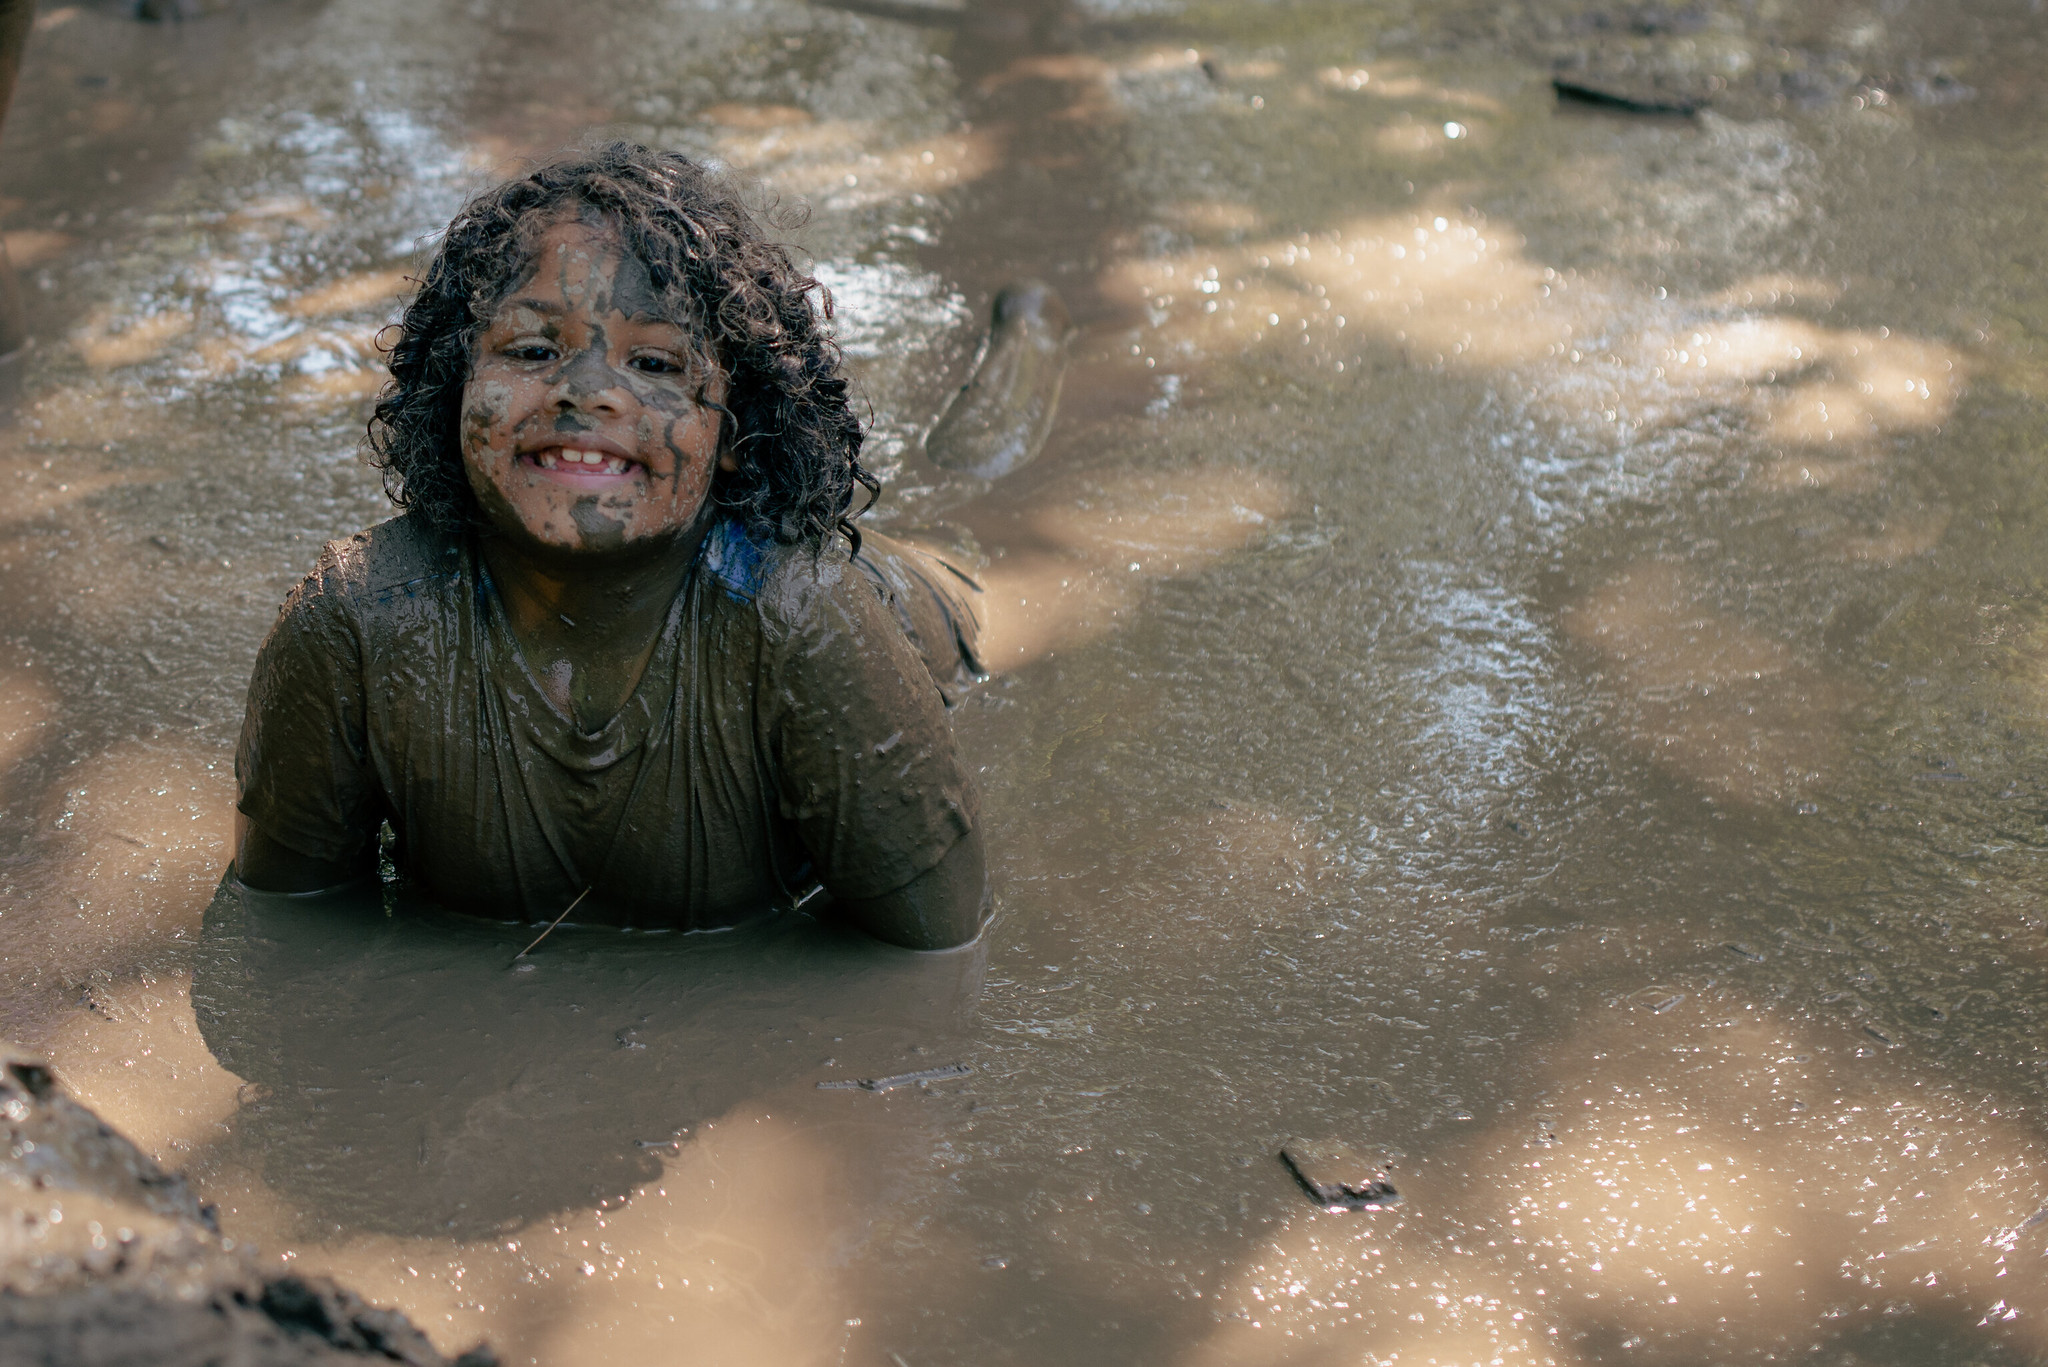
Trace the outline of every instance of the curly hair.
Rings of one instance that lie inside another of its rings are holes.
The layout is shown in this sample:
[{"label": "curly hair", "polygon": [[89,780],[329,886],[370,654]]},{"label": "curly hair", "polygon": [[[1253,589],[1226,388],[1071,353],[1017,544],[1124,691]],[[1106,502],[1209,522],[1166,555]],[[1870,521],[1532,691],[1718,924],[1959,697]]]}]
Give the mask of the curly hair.
[{"label": "curly hair", "polygon": [[532,274],[540,236],[567,216],[604,224],[644,266],[674,321],[700,338],[728,375],[725,447],[738,468],[715,477],[710,497],[756,535],[817,548],[836,529],[858,553],[860,537],[848,514],[856,484],[875,497],[880,485],[859,460],[863,436],[840,371],[841,354],[824,326],[832,313],[831,295],[764,232],[728,180],[680,155],[619,142],[538,169],[472,199],[453,220],[397,327],[388,355],[389,376],[368,423],[371,457],[393,502],[452,533],[474,525],[480,514],[461,461],[459,435],[461,405],[479,337],[503,300]]}]

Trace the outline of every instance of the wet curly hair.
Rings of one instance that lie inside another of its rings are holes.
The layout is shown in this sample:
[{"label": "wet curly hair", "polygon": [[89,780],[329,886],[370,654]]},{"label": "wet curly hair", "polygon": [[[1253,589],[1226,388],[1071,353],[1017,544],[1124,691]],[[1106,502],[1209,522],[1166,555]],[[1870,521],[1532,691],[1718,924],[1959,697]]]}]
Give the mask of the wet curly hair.
[{"label": "wet curly hair", "polygon": [[540,236],[567,216],[604,225],[642,262],[676,322],[697,337],[728,374],[724,447],[738,468],[716,474],[710,497],[756,535],[816,548],[836,529],[857,553],[860,539],[849,514],[856,484],[875,497],[879,484],[858,460],[864,435],[850,403],[839,350],[825,328],[832,312],[830,294],[773,242],[728,179],[682,156],[619,141],[536,169],[470,200],[451,223],[388,345],[389,376],[368,422],[371,457],[393,502],[452,533],[474,526],[481,515],[461,462],[459,432],[462,398],[479,337],[503,300],[532,274]]}]

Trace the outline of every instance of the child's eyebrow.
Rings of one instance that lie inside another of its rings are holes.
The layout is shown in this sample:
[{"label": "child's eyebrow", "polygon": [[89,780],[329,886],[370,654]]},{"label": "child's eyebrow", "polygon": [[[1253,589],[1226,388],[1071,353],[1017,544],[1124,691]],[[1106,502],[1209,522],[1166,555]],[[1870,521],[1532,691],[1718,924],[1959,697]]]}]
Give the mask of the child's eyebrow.
[{"label": "child's eyebrow", "polygon": [[[533,298],[518,297],[507,300],[500,308],[507,309],[526,309],[552,317],[564,316],[569,310],[565,303]],[[684,324],[672,318],[653,312],[645,311],[629,315],[628,322],[661,325],[687,331]]]}]

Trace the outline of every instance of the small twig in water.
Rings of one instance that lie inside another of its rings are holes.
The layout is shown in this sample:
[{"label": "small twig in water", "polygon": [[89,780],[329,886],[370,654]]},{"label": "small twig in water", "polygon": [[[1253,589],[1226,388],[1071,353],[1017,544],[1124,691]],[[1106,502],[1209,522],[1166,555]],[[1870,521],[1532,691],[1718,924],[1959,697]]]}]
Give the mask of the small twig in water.
[{"label": "small twig in water", "polygon": [[974,1071],[971,1065],[953,1064],[876,1079],[851,1079],[819,1082],[816,1087],[821,1090],[862,1090],[879,1093],[914,1084],[970,1076]]},{"label": "small twig in water", "polygon": [[516,966],[519,960],[525,958],[528,953],[547,937],[588,894],[591,888],[587,886],[536,938],[517,955],[508,967]]}]

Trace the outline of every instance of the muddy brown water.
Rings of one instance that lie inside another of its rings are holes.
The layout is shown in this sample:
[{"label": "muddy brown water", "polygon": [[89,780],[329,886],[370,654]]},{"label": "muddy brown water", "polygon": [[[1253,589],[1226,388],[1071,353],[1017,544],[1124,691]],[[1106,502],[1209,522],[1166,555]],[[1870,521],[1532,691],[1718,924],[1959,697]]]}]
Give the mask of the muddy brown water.
[{"label": "muddy brown water", "polygon": [[[19,421],[0,435],[0,959],[9,1034],[49,1051],[76,1094],[195,1182],[235,1235],[403,1308],[451,1350],[487,1334],[513,1363],[1184,1364],[1751,1362],[2018,1363],[2048,1359],[2043,1128],[2048,528],[2048,102],[2038,4],[1599,6],[1124,0],[922,3],[281,1],[158,26],[111,4],[46,5],[0,151],[0,228],[30,290],[38,339]],[[507,970],[526,934],[387,899],[329,915],[218,901],[241,690],[256,641],[318,544],[382,515],[356,443],[382,325],[428,237],[472,187],[596,128],[719,157],[796,200],[873,412],[887,526],[934,523],[987,558],[1002,670],[957,722],[983,783],[1000,918],[979,953],[918,959],[796,919],[708,937],[558,930],[522,975]],[[964,376],[990,298],[1020,276],[1057,284],[1078,325],[1059,423],[1038,462],[984,490],[925,463],[916,439]],[[1314,1209],[1275,1155],[1295,1138],[1385,1155],[1402,1204],[1372,1213]],[[1711,100],[1692,120],[1558,102],[1554,71]],[[879,1094],[816,1086],[956,1064],[974,1072]]]}]

